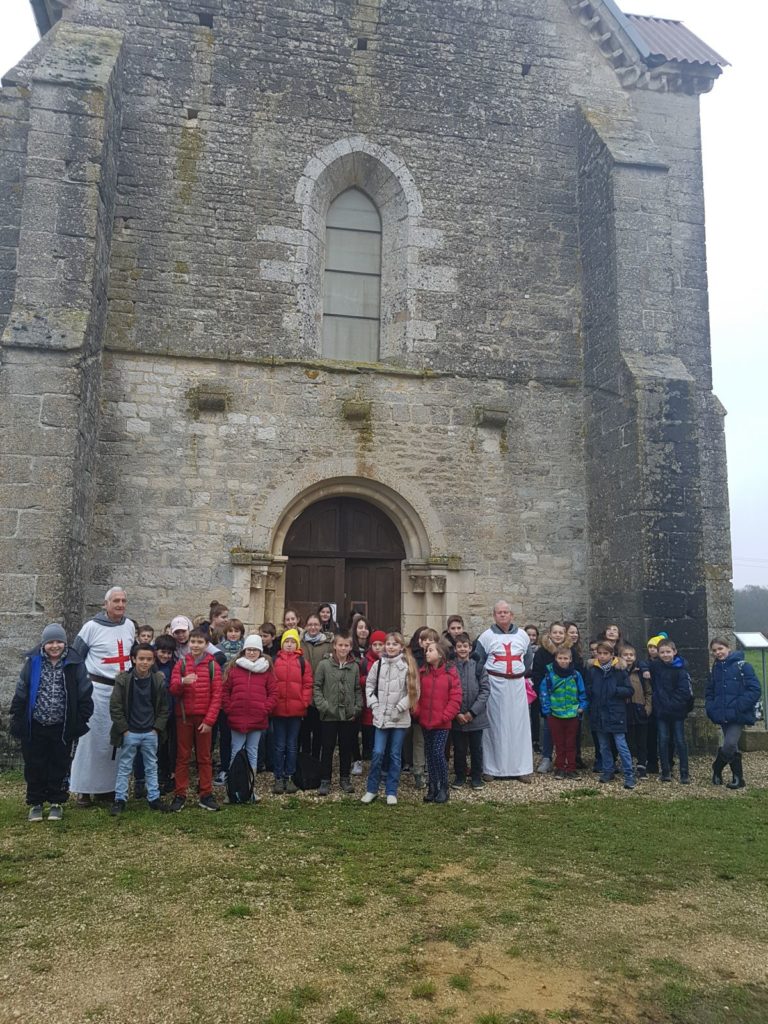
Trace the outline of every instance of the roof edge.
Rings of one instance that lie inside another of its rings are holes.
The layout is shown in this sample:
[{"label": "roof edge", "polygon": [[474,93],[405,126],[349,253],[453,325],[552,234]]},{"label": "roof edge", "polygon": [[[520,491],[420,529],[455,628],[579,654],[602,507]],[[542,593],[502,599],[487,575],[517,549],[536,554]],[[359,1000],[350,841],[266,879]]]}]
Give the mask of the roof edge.
[{"label": "roof edge", "polygon": [[588,32],[600,51],[613,68],[623,88],[698,95],[709,92],[722,71],[722,65],[711,63],[705,64],[688,62],[653,53],[648,43],[614,0],[566,0],[573,14]]}]

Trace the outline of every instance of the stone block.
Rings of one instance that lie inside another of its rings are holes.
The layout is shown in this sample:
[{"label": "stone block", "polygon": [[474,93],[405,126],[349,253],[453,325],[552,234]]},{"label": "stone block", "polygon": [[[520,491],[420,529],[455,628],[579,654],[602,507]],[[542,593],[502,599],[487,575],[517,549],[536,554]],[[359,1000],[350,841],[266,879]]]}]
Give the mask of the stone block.
[{"label": "stone block", "polygon": [[2,572],[0,576],[0,610],[3,614],[7,613],[32,612],[34,603],[36,580],[34,575],[25,575]]},{"label": "stone block", "polygon": [[45,426],[72,428],[77,427],[79,419],[78,401],[76,396],[47,395],[43,395],[40,413],[40,425]]}]

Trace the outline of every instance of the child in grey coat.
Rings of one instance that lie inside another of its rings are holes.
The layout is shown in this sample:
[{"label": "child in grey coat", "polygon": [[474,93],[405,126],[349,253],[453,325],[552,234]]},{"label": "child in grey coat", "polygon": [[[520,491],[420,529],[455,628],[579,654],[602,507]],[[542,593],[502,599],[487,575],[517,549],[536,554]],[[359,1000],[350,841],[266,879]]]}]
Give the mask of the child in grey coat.
[{"label": "child in grey coat", "polygon": [[454,766],[455,778],[451,788],[458,789],[465,785],[467,776],[467,756],[468,750],[470,755],[471,787],[477,789],[483,788],[482,771],[483,730],[488,726],[486,707],[490,691],[489,679],[484,666],[470,658],[472,644],[468,634],[464,632],[454,637],[456,659],[453,664],[459,675],[462,687],[462,702],[460,711],[453,722],[451,732],[454,754]]}]

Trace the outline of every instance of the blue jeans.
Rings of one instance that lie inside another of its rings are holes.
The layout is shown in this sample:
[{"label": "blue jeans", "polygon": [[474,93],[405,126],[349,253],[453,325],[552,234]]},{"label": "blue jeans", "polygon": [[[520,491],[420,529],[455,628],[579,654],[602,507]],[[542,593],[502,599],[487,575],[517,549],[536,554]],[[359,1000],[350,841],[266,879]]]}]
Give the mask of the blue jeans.
[{"label": "blue jeans", "polygon": [[635,782],[633,760],[624,733],[618,733],[596,732],[600,744],[601,762],[603,766],[603,773],[613,776],[613,757],[611,749],[611,738],[615,741],[624,774],[625,782]]},{"label": "blue jeans", "polygon": [[670,734],[674,739],[674,745],[677,750],[679,762],[680,779],[688,777],[689,771],[688,754],[684,728],[684,720],[657,717],[657,731],[659,755],[663,775],[671,772],[670,755]]},{"label": "blue jeans", "polygon": [[258,753],[260,741],[263,734],[263,730],[253,730],[247,733],[240,733],[233,729],[231,731],[231,750],[230,767],[235,757],[242,747],[245,747],[248,760],[253,772],[256,773],[258,762]]},{"label": "blue jeans", "polygon": [[389,750],[389,764],[386,776],[385,791],[387,796],[396,796],[401,772],[402,748],[407,732],[407,728],[398,728],[382,729],[376,728],[374,734],[374,742],[369,773],[366,788],[368,792],[377,793],[379,788],[382,766],[387,749]]},{"label": "blue jeans", "polygon": [[158,780],[157,760],[158,734],[153,730],[146,733],[139,733],[127,732],[123,737],[122,745],[119,750],[117,774],[115,786],[115,800],[126,801],[128,794],[128,785],[136,754],[140,751],[143,757],[147,787],[147,798],[150,802],[159,799],[160,795]]},{"label": "blue jeans", "polygon": [[292,778],[296,770],[298,739],[302,719],[298,717],[276,717],[272,719],[273,731],[273,772],[276,780]]}]

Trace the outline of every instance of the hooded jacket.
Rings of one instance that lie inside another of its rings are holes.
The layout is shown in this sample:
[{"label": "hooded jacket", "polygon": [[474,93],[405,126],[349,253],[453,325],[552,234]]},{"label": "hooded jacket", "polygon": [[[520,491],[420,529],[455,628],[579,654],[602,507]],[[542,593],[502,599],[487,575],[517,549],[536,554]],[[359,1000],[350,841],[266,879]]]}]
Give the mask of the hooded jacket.
[{"label": "hooded jacket", "polygon": [[588,709],[587,691],[581,673],[572,668],[562,669],[554,663],[548,666],[540,687],[541,712],[545,717],[550,715],[559,719],[573,719]]},{"label": "hooded jacket", "polygon": [[590,723],[595,732],[622,734],[627,730],[626,699],[632,695],[632,688],[625,670],[620,667],[618,659],[613,658],[606,669],[595,660],[588,663],[585,681],[589,706]]},{"label": "hooded jacket", "polygon": [[341,666],[332,655],[321,661],[314,679],[314,704],[318,711],[321,721],[351,721],[358,717],[362,710],[363,699],[359,680],[360,676],[358,662],[351,656]]},{"label": "hooded jacket", "polygon": [[222,703],[230,728],[240,733],[246,733],[257,730],[267,730],[269,723],[269,717],[277,705],[277,684],[268,660],[262,656],[253,662],[244,657],[239,657],[229,670],[223,684],[223,694]]},{"label": "hooded jacket", "polygon": [[[174,666],[171,676],[170,692],[175,698],[175,713],[177,718],[202,717],[205,724],[212,727],[216,722],[221,707],[222,691],[222,682],[221,669],[211,654],[204,652],[197,665],[190,653],[178,660]],[[190,685],[182,684],[182,676],[195,673],[196,680]],[[213,663],[213,669],[209,668],[209,663]]]},{"label": "hooded jacket", "polygon": [[372,718],[373,725],[378,729],[399,728],[408,728],[411,723],[407,678],[408,674],[408,665],[404,656],[400,654],[393,658],[382,656],[368,673],[366,681],[366,699]]},{"label": "hooded jacket", "polygon": [[[573,658],[572,641],[566,636],[562,644],[556,645],[551,639],[547,632],[541,638],[541,642],[533,657],[533,662],[531,672],[531,679],[537,692],[549,666],[553,664],[557,646],[563,646],[572,650]],[[579,660],[574,659],[572,665],[574,670],[583,671],[583,663]]]},{"label": "hooded jacket", "polygon": [[711,669],[705,695],[705,704],[706,712],[711,721],[720,725],[733,724],[752,725],[756,720],[756,705],[761,697],[761,688],[753,666],[744,660],[743,651],[732,651],[723,662],[715,660]]},{"label": "hooded jacket", "polygon": [[419,700],[413,711],[413,716],[423,729],[450,729],[453,720],[460,710],[462,701],[462,688],[459,676],[454,666],[448,666],[444,664],[436,669],[428,665],[420,671],[420,681],[421,691]]},{"label": "hooded jacket", "polygon": [[691,712],[692,684],[685,660],[677,655],[669,665],[657,658],[651,664],[650,669],[653,694],[653,704],[656,717],[674,720],[682,720]]},{"label": "hooded jacket", "polygon": [[[62,732],[62,740],[67,743],[89,732],[88,722],[93,712],[92,685],[83,662],[78,658],[71,660],[66,649],[61,658],[64,672],[66,709]],[[42,673],[42,661],[46,656],[41,645],[28,653],[21,671],[10,709],[10,734],[16,738],[28,738],[31,734],[31,725]]]},{"label": "hooded jacket", "polygon": [[273,717],[305,717],[308,706],[312,703],[313,677],[310,665],[301,651],[291,651],[281,650],[275,658],[272,669],[276,684],[276,701],[273,712]]}]

